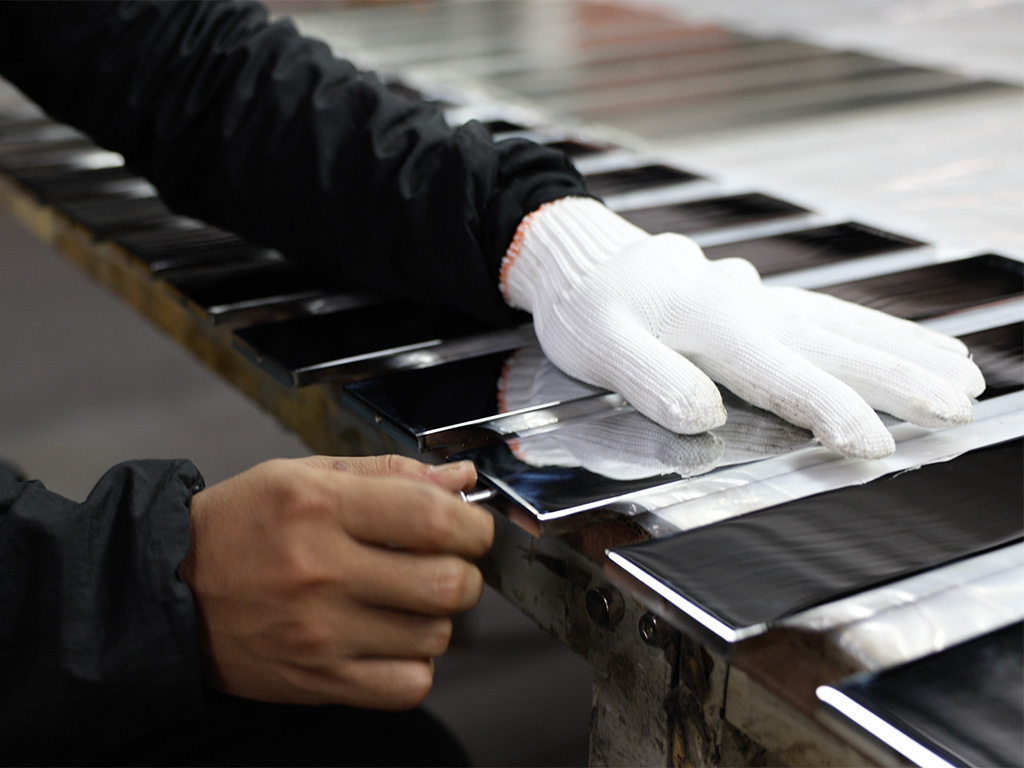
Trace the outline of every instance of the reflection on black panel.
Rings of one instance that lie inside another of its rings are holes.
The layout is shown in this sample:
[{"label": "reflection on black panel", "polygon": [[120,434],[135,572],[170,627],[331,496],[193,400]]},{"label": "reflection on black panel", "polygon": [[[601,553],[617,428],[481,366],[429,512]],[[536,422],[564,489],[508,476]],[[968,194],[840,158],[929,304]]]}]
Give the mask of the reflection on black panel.
[{"label": "reflection on black panel", "polygon": [[580,467],[550,466],[536,467],[519,460],[505,443],[496,443],[477,450],[454,456],[452,460],[471,459],[481,475],[496,481],[499,486],[510,492],[541,517],[569,512],[580,507],[606,506],[623,495],[652,488],[682,479],[675,473],[631,480],[614,480]]},{"label": "reflection on black panel", "polygon": [[482,125],[492,134],[498,134],[516,132],[520,132],[528,130],[528,126],[511,122],[503,119],[496,119],[494,120],[482,121]]},{"label": "reflection on black panel", "polygon": [[822,288],[818,290],[852,302],[882,310],[900,317],[916,320],[938,316],[1020,295],[1024,289],[1024,263],[993,254],[986,254],[961,261],[947,262]]},{"label": "reflection on black panel", "polygon": [[256,245],[223,230],[205,225],[191,228],[158,228],[115,234],[112,239],[136,258],[145,263],[154,274],[176,269],[220,266],[231,264],[260,262],[279,257],[274,251]]},{"label": "reflection on black panel", "polygon": [[961,336],[960,339],[967,345],[974,360],[983,373],[986,383],[986,389],[979,399],[986,399],[1010,393],[1024,388],[1024,327],[1019,322],[1008,325]]},{"label": "reflection on black panel", "polygon": [[623,557],[733,629],[761,625],[810,607],[905,577],[1020,539],[1024,529],[1019,507],[1024,489],[1022,440],[1017,440],[973,451],[952,460],[885,477],[864,485],[828,492],[702,527],[671,537],[617,550]]},{"label": "reflection on black panel", "polygon": [[146,197],[145,198],[107,199],[69,202],[58,205],[57,208],[90,231],[96,238],[104,238],[115,232],[142,228],[157,225],[173,216],[171,212],[159,197]]},{"label": "reflection on black panel", "polygon": [[296,371],[324,363],[357,357],[395,348],[420,344],[436,339],[454,338],[488,331],[494,328],[474,318],[453,311],[425,307],[409,302],[392,302],[313,317],[302,317],[238,330],[235,335],[263,358],[272,361],[285,370]]},{"label": "reflection on black panel", "polygon": [[89,197],[101,192],[110,185],[141,178],[123,166],[101,168],[85,169],[55,173],[26,179],[23,183],[37,195],[43,203],[49,204]]},{"label": "reflection on black panel", "polygon": [[626,193],[666,185],[693,181],[702,178],[698,175],[664,165],[656,164],[585,175],[584,177],[587,188],[594,195],[602,197]]},{"label": "reflection on black panel", "polygon": [[770,196],[758,193],[749,193],[633,210],[622,212],[621,216],[650,233],[655,234],[666,232],[691,233],[729,227],[747,225],[809,213],[807,209]]},{"label": "reflection on black panel", "polygon": [[509,355],[508,351],[449,363],[439,366],[391,374],[346,385],[346,392],[357,398],[373,411],[393,423],[413,439],[420,433],[461,423],[496,416],[498,411],[496,390],[502,370]]},{"label": "reflection on black panel", "polygon": [[879,230],[854,222],[840,224],[711,246],[703,248],[709,259],[742,258],[751,262],[763,276],[828,265],[847,260],[923,246],[922,242]]},{"label": "reflection on black panel", "polygon": [[95,144],[86,137],[72,137],[60,140],[48,141],[16,141],[0,143],[0,169],[6,169],[10,167],[17,167],[27,159],[35,155],[45,155],[59,151],[78,151],[95,149]]},{"label": "reflection on black panel", "polygon": [[579,158],[601,153],[608,152],[617,148],[614,144],[599,142],[586,142],[578,140],[567,139],[543,143],[547,146],[560,151],[572,158]]},{"label": "reflection on black panel", "polygon": [[952,647],[935,654],[879,673],[859,675],[833,687],[840,692],[946,761],[959,766],[1024,766],[1024,625],[1018,622],[995,632]]},{"label": "reflection on black panel", "polygon": [[212,307],[259,301],[281,296],[304,293],[324,293],[333,288],[339,289],[325,278],[316,273],[298,268],[286,263],[270,263],[225,270],[212,270],[178,278],[168,279],[169,283],[198,306],[207,309]]}]

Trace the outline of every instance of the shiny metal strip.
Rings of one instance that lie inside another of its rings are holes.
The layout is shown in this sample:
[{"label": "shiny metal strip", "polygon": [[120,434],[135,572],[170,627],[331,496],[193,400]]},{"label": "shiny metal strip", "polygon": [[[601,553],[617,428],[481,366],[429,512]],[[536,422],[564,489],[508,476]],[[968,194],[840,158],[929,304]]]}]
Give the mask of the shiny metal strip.
[{"label": "shiny metal strip", "polygon": [[902,731],[831,686],[820,686],[815,690],[819,700],[833,708],[843,717],[848,719],[921,768],[957,768],[955,766]]},{"label": "shiny metal strip", "polygon": [[635,502],[667,524],[683,531],[814,494],[869,482],[885,475],[930,463],[948,460],[967,451],[1024,435],[1024,395],[1022,391],[978,403],[975,407],[975,421],[967,425],[941,430],[931,430],[902,423],[889,428],[896,440],[896,451],[887,458],[870,461],[846,460],[819,446],[749,464],[717,470],[705,476],[683,481],[635,496]]},{"label": "shiny metal strip", "polygon": [[864,670],[880,670],[930,655],[951,646],[1024,619],[1024,543],[1016,543],[801,612],[780,621],[779,626],[823,633]]},{"label": "shiny metal strip", "polygon": [[248,324],[278,320],[306,315],[317,315],[346,310],[381,302],[385,300],[380,294],[366,292],[360,293],[334,293],[328,290],[312,290],[206,307],[202,315],[209,324],[217,326],[225,325]]}]

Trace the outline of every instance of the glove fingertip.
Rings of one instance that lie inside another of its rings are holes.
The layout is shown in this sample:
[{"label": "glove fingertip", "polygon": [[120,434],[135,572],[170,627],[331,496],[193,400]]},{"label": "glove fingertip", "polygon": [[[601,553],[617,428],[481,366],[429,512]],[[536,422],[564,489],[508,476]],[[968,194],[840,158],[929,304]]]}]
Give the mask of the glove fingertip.
[{"label": "glove fingertip", "polygon": [[824,446],[848,458],[864,459],[869,460],[880,459],[890,455],[895,451],[895,440],[879,419],[876,425],[871,425],[855,434],[851,433],[837,435],[819,434],[816,430],[815,435]]},{"label": "glove fingertip", "polygon": [[721,426],[726,422],[727,413],[719,395],[715,389],[715,397],[687,398],[680,396],[664,399],[663,404],[665,415],[662,425],[679,434],[699,434]]}]

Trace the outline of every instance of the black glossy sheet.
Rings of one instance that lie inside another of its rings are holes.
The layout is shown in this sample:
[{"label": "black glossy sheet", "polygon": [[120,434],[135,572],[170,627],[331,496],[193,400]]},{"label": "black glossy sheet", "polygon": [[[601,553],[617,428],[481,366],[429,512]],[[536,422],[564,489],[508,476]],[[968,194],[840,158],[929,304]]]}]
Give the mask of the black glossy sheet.
[{"label": "black glossy sheet", "polygon": [[123,166],[58,172],[48,175],[26,179],[23,183],[30,189],[37,194],[43,203],[52,205],[56,203],[93,196],[111,185],[141,178]]},{"label": "black glossy sheet", "polygon": [[588,190],[596,196],[603,197],[632,192],[639,190],[674,184],[696,181],[702,177],[680,169],[657,164],[584,175]]},{"label": "black glossy sheet", "polygon": [[628,514],[643,510],[642,505],[616,500],[629,493],[650,489],[682,479],[682,475],[671,473],[627,480],[615,480],[582,467],[548,466],[533,466],[516,457],[506,443],[495,443],[482,448],[453,456],[451,460],[468,459],[473,461],[480,475],[513,494],[540,518],[552,515],[571,514],[579,508],[598,508],[617,511]]},{"label": "black glossy sheet", "polygon": [[298,268],[286,263],[269,262],[264,264],[246,265],[224,270],[212,270],[177,278],[171,278],[166,281],[198,306],[204,309],[243,302],[257,302],[281,296],[297,294],[325,294],[333,290],[338,291],[342,289],[316,273]]},{"label": "black glossy sheet", "polygon": [[665,538],[616,550],[619,554],[686,599],[734,629],[769,623],[795,612],[929,569],[1020,539],[1024,531],[1021,513],[1023,441],[1017,440],[973,451],[954,460],[888,476],[865,485],[823,493]]},{"label": "black glossy sheet", "polygon": [[59,203],[56,207],[72,219],[86,228],[98,239],[104,239],[115,233],[157,226],[171,219],[175,216],[159,197],[84,200]]},{"label": "black glossy sheet", "polygon": [[978,399],[983,400],[1014,392],[1024,388],[1024,326],[1018,322],[1007,325],[965,335],[960,337],[968,347],[974,360],[984,375],[986,383],[986,389]]},{"label": "black glossy sheet", "polygon": [[346,394],[357,400],[361,408],[395,426],[395,433],[403,437],[412,445],[417,445],[419,434],[452,425],[496,416],[498,411],[496,388],[509,353],[500,352],[437,366],[378,377],[345,385]]},{"label": "black glossy sheet", "polygon": [[625,211],[619,214],[632,223],[653,234],[666,232],[693,233],[727,227],[742,226],[776,220],[809,213],[807,209],[774,197],[759,193],[749,193]]},{"label": "black glossy sheet", "polygon": [[548,141],[541,142],[548,146],[564,153],[571,158],[580,158],[611,151],[618,148],[616,145],[604,142],[598,142],[592,141],[588,142],[574,139],[564,139],[566,140]]},{"label": "black glossy sheet", "polygon": [[221,266],[227,264],[239,264],[254,263],[283,259],[277,252],[251,243],[231,233],[209,226],[204,225],[195,227],[157,228],[113,234],[111,239],[149,267],[154,274],[176,269]]},{"label": "black glossy sheet", "polygon": [[953,647],[936,654],[880,673],[856,676],[833,687],[949,762],[963,766],[1024,766],[1024,624],[1016,623],[1000,630]]},{"label": "black glossy sheet", "polygon": [[744,258],[755,265],[763,277],[798,270],[830,265],[838,262],[923,246],[922,242],[853,222],[839,224],[710,246],[703,249],[709,259]]},{"label": "black glossy sheet", "polygon": [[528,130],[528,126],[503,119],[495,119],[493,120],[487,120],[482,122],[483,127],[493,134],[500,134],[505,133],[520,132]]},{"label": "black glossy sheet", "polygon": [[391,349],[429,343],[437,339],[451,339],[494,330],[491,326],[464,314],[421,306],[411,302],[391,301],[386,303],[311,317],[302,317],[240,329],[234,332],[245,351],[260,360],[270,362],[276,371],[289,371],[296,374],[304,369],[325,363],[353,359]]},{"label": "black glossy sheet", "polygon": [[876,308],[901,317],[915,320],[938,316],[1021,295],[1024,290],[1024,263],[994,254],[984,254],[963,260],[947,262],[826,287],[817,290],[866,306]]}]

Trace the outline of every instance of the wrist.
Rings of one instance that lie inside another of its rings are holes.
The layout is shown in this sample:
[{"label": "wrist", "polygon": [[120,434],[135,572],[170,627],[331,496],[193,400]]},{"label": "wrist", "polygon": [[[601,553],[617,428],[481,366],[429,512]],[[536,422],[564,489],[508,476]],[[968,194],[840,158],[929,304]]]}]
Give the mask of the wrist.
[{"label": "wrist", "polygon": [[566,197],[543,205],[523,219],[502,262],[500,277],[500,290],[510,306],[532,312],[542,297],[556,297],[571,292],[577,283],[614,254],[650,235],[613,212],[595,199],[577,197]]}]

